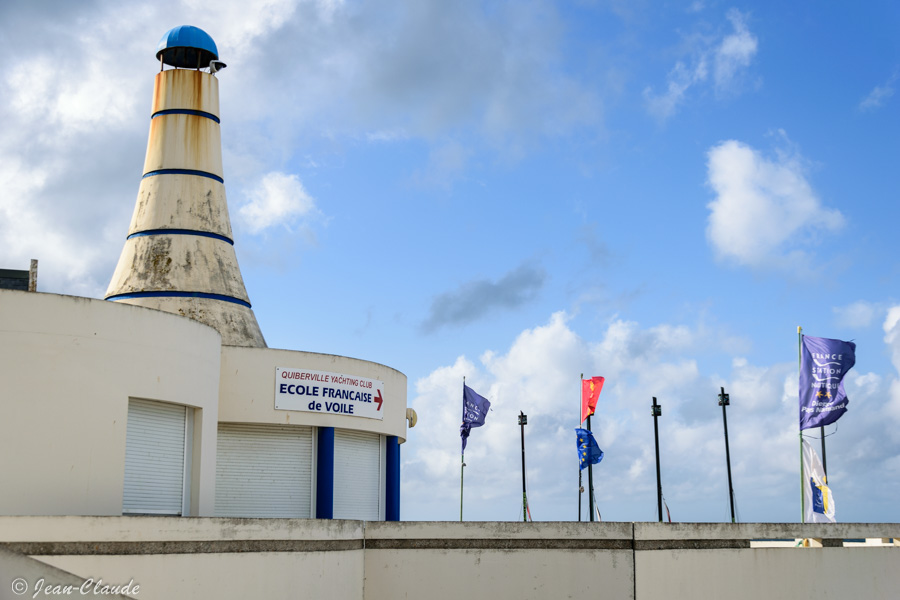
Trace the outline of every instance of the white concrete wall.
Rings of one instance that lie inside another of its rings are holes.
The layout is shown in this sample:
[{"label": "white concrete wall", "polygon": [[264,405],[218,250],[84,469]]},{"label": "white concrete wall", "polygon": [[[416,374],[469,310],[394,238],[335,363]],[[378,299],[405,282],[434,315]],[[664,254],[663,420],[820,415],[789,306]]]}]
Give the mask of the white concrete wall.
[{"label": "white concrete wall", "polygon": [[[839,524],[817,525],[773,524],[679,524],[635,523],[635,544],[636,598],[643,600],[664,600],[696,598],[727,598],[731,600],[757,600],[761,598],[789,598],[884,599],[900,597],[900,547],[844,547],[842,539],[900,537],[900,524]],[[814,547],[751,547],[750,540],[804,539],[812,537]]]},{"label": "white concrete wall", "polygon": [[[127,583],[132,579],[142,587],[139,597],[192,599],[325,598],[336,600],[394,600],[398,598],[456,599],[537,599],[582,598],[694,600],[698,599],[823,598],[882,600],[895,599],[900,588],[900,546],[845,546],[844,538],[900,538],[899,524],[794,525],[788,524],[738,524],[415,522],[400,523],[287,519],[218,519],[159,517],[0,517],[0,546],[85,578],[91,577],[114,583]],[[752,539],[821,538],[826,547],[750,547]],[[0,591],[18,575],[0,553]],[[28,577],[41,575],[31,568]]]},{"label": "white concrete wall", "polygon": [[[312,425],[363,431],[396,436],[405,441],[406,436],[407,377],[395,369],[379,364],[347,357],[298,351],[237,347],[222,347],[219,418],[223,422]],[[279,410],[275,410],[275,367],[317,370],[379,380],[384,383],[383,420],[344,415]]]},{"label": "white concrete wall", "polygon": [[565,598],[581,598],[618,600],[632,597],[634,576],[631,547],[631,523],[610,523],[599,526],[571,523],[467,522],[460,523],[444,522],[375,523],[366,523],[365,582],[365,599],[390,600],[397,598],[426,598],[430,600],[445,600],[505,598],[558,600]]},{"label": "white concrete wall", "polygon": [[[0,517],[0,543],[10,544],[10,549],[22,551],[24,541],[33,545],[26,553],[38,556],[40,561],[84,578],[91,577],[114,583],[128,583],[131,579],[142,587],[138,598],[165,599],[310,599],[359,600],[363,599],[363,522],[352,521],[281,519],[217,519],[140,517],[94,518],[77,517],[25,518]],[[0,566],[0,594],[18,576]],[[115,548],[112,555],[98,555]]]},{"label": "white concrete wall", "polygon": [[214,330],[184,317],[123,304],[60,295],[0,290],[0,474],[0,515],[121,515],[128,401],[133,397],[195,407],[194,449],[192,470],[191,515],[214,515],[215,464],[221,336]]}]

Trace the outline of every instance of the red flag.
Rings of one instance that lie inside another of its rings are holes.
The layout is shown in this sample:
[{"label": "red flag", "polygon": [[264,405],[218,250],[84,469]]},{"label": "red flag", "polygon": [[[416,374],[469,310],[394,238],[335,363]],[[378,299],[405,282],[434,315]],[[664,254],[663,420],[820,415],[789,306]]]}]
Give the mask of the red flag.
[{"label": "red flag", "polygon": [[601,391],[605,380],[604,377],[593,377],[590,379],[582,379],[582,410],[581,419],[582,423],[588,416],[594,414],[596,407],[599,395]]}]

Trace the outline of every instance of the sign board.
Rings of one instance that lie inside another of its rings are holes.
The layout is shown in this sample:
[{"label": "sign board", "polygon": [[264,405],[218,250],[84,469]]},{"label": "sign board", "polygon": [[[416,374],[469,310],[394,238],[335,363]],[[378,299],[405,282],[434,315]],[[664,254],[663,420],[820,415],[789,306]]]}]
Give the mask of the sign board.
[{"label": "sign board", "polygon": [[302,369],[276,367],[275,376],[275,409],[286,410],[333,414],[384,420],[382,407],[384,386],[382,381],[351,375]]}]

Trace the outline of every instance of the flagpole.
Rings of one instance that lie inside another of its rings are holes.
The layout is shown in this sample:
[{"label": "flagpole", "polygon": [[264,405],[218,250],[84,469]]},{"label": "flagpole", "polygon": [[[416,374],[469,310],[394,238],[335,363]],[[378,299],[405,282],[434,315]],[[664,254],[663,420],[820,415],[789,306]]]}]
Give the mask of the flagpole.
[{"label": "flagpole", "polygon": [[[593,511],[594,509],[594,492],[592,474],[592,462],[588,466],[589,507],[590,515],[590,521],[592,522],[595,520]],[[591,432],[591,419],[589,414],[587,420],[587,430]]]},{"label": "flagpole", "polygon": [[662,498],[661,475],[658,430],[658,417],[661,416],[661,406],[657,404],[657,398],[652,396],[652,414],[654,422],[655,451],[656,453],[656,467],[658,499],[658,519],[661,524],[663,522],[662,509]]},{"label": "flagpole", "polygon": [[732,477],[730,462],[730,457],[729,442],[727,424],[726,408],[730,403],[729,395],[724,392],[724,387],[720,387],[720,393],[718,403],[723,408],[723,422],[725,442],[729,497],[731,517],[731,522],[735,524],[734,496],[733,492]]},{"label": "flagpole", "polygon": [[[582,518],[582,504],[583,482],[582,476],[583,470],[579,463],[578,494],[578,521],[581,522]],[[579,394],[579,419],[581,418],[581,404],[582,400]],[[580,374],[581,383],[580,390],[583,390],[583,373]],[[579,428],[582,426],[581,420],[579,420]],[[580,394],[584,393],[580,391]]]},{"label": "flagpole", "polygon": [[[463,520],[463,491],[464,469],[465,465],[464,460],[464,446],[461,452],[461,464],[460,487],[460,522],[464,521]],[[463,413],[465,412],[465,375],[463,379],[464,388]],[[463,416],[463,421],[465,420]]]},{"label": "flagpole", "polygon": [[578,521],[581,522],[582,512],[581,502],[582,488],[582,474],[580,469],[579,471],[579,475],[578,506]]},{"label": "flagpole", "polygon": [[464,460],[464,451],[461,455],[461,467],[460,490],[460,523],[463,519],[463,485],[464,469],[465,465]]},{"label": "flagpole", "polygon": [[524,427],[527,423],[527,417],[520,409],[520,414],[518,420],[518,424],[520,425],[521,433],[522,470],[523,502],[523,522],[527,522],[528,508],[526,490],[525,454],[524,435]]},{"label": "flagpole", "polygon": [[[799,431],[800,451],[800,472],[801,494],[801,523],[805,523],[805,482],[803,468],[803,437],[802,430]],[[802,363],[802,326],[797,326],[798,340],[798,380],[801,375]]]}]

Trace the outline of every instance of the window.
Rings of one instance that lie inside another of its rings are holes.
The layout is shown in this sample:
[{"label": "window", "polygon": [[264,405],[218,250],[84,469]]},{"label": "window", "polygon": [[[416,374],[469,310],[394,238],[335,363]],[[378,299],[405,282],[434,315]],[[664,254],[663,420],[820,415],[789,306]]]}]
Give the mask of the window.
[{"label": "window", "polygon": [[184,406],[140,399],[130,399],[128,407],[124,487],[123,492],[123,514],[134,514],[186,515],[190,511],[190,469],[193,411]]}]

